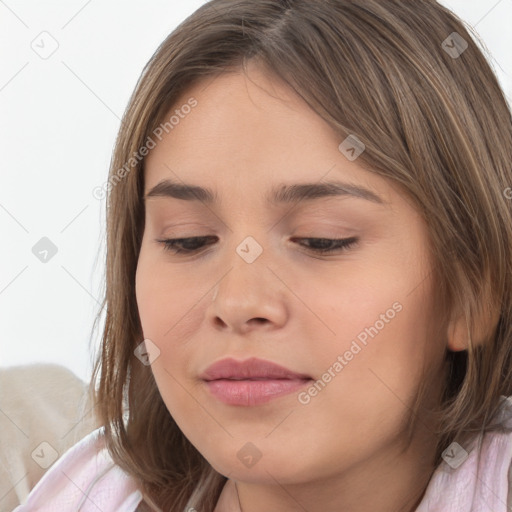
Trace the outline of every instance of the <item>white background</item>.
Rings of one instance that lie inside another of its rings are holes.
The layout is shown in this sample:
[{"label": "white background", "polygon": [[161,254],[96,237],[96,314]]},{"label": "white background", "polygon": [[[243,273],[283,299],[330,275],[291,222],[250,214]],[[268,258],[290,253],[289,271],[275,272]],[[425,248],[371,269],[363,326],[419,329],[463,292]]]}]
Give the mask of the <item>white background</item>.
[{"label": "white background", "polygon": [[[0,229],[2,249],[0,255],[0,367],[44,361],[62,364],[87,381],[93,364],[89,343],[98,344],[101,330],[91,333],[93,320],[98,308],[104,271],[104,204],[93,197],[92,190],[106,181],[112,150],[122,114],[142,69],[157,47],[175,27],[202,4],[203,0],[160,0],[122,2],[91,0],[51,2],[0,0],[0,145],[2,159],[0,178]],[[512,30],[512,0],[448,0],[443,2],[476,29],[492,56],[493,65],[508,97],[512,99]],[[49,238],[59,251],[46,263],[42,263],[32,252],[32,247],[43,237]],[[58,44],[57,51],[44,60],[31,48],[41,42],[38,37],[44,30],[46,49]]]}]

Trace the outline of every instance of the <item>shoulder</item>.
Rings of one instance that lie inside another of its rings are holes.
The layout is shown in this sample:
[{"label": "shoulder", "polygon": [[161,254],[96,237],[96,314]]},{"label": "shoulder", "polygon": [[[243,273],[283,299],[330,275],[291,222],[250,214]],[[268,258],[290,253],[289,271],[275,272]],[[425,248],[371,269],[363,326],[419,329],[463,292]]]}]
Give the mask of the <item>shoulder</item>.
[{"label": "shoulder", "polygon": [[13,512],[48,512],[58,510],[62,512],[72,511],[89,512],[100,510],[106,511],[134,512],[142,499],[142,495],[134,479],[113,463],[108,453],[103,434],[104,430],[101,426],[89,434],[65,452],[47,471],[42,478],[32,490],[25,503],[17,507]]},{"label": "shoulder", "polygon": [[415,512],[471,512],[475,510],[483,510],[506,511],[507,505],[512,505],[512,397],[502,397],[502,405],[497,416],[498,421],[505,428],[501,431],[489,431],[474,439],[469,446],[461,446],[457,443],[452,443],[443,453],[443,460],[432,476],[422,501]]},{"label": "shoulder", "polygon": [[63,453],[100,425],[100,421],[94,413],[93,398],[86,383],[67,368],[58,364],[38,363],[32,364],[0,367],[0,495],[0,511],[11,511],[18,505],[26,500],[31,490],[44,475],[48,467],[47,460],[34,457],[42,444],[51,446],[51,462],[55,461],[53,455]]},{"label": "shoulder", "polygon": [[509,470],[509,474],[508,478],[509,482],[509,492],[507,502],[508,509],[512,510],[512,465],[511,463]]}]

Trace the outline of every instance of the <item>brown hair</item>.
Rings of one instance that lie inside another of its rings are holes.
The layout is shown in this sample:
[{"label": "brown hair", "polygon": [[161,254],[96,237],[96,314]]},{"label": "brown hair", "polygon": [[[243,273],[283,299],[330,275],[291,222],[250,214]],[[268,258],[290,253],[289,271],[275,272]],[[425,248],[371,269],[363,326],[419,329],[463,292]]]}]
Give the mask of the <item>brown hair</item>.
[{"label": "brown hair", "polygon": [[[140,481],[149,499],[165,510],[180,512],[192,504],[199,511],[212,512],[227,477],[216,472],[180,431],[161,398],[149,366],[142,365],[133,352],[143,338],[135,294],[135,273],[144,227],[144,160],[140,155],[177,100],[193,83],[241,68],[253,57],[296,91],[339,134],[341,143],[350,133],[365,143],[366,149],[357,162],[402,188],[427,222],[432,245],[437,289],[445,316],[437,320],[442,327],[453,310],[465,315],[469,339],[468,350],[446,353],[446,387],[437,411],[438,464],[442,450],[453,440],[498,427],[491,421],[500,404],[500,396],[512,395],[512,203],[504,193],[512,184],[512,122],[510,110],[490,65],[461,21],[433,0],[210,0],[168,35],[144,68],[124,115],[111,162],[107,207],[106,291],[101,311],[107,310],[102,342],[91,380],[111,456],[116,463]],[[418,408],[427,389],[418,389]]]}]

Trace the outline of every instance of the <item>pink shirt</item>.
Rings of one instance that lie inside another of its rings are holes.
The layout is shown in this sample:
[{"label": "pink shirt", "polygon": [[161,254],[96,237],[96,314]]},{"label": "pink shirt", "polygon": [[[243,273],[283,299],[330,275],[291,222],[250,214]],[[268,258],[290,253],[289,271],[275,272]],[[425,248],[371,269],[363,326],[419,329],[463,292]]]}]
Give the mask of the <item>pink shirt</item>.
[{"label": "pink shirt", "polygon": [[[106,449],[101,427],[92,432],[64,453],[45,474],[32,490],[25,504],[18,506],[13,512],[104,512],[136,512],[137,506],[142,500],[142,494],[138,489],[135,480],[114,464]],[[488,432],[483,437],[480,465],[477,460],[478,450],[469,447],[468,453],[455,445],[447,450],[446,458],[434,472],[423,499],[416,512],[512,512],[512,433]],[[503,407],[500,413],[500,420],[512,429],[512,397],[503,398]]]},{"label": "pink shirt", "polygon": [[104,427],[100,427],[89,434],[65,452],[49,469],[31,491],[25,503],[15,508],[13,512],[122,512],[134,512],[143,498],[134,479],[114,464],[108,453],[102,433]]}]

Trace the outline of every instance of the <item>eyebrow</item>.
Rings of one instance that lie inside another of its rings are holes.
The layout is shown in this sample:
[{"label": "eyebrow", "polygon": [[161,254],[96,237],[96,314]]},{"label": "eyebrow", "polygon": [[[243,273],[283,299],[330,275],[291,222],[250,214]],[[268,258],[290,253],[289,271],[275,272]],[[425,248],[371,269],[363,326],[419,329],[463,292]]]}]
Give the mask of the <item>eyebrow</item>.
[{"label": "eyebrow", "polygon": [[[291,203],[306,200],[312,200],[320,198],[336,196],[347,197],[353,197],[370,201],[379,204],[384,204],[383,200],[373,191],[357,185],[335,181],[333,182],[286,184],[282,184],[272,189],[267,199],[270,204]],[[217,193],[210,189],[190,184],[174,182],[168,179],[161,181],[144,196],[144,200],[154,197],[167,197],[190,201],[199,201],[209,204],[215,203],[218,198]]]}]

